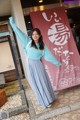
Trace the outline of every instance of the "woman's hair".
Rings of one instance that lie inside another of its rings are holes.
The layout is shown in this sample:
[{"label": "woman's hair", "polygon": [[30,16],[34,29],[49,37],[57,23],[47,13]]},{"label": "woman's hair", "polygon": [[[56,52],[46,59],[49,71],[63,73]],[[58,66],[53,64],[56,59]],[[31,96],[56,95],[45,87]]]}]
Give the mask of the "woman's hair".
[{"label": "woman's hair", "polygon": [[36,31],[40,37],[38,41],[40,50],[43,50],[44,48],[43,38],[39,29],[38,28],[34,28],[31,33],[31,37],[32,41],[31,46],[36,48],[37,49],[38,49],[32,37],[33,32]]}]

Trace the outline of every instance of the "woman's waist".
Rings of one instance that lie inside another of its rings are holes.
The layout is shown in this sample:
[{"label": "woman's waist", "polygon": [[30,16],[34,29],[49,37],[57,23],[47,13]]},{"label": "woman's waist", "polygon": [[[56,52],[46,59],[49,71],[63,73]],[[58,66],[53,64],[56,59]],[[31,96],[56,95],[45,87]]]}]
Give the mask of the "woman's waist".
[{"label": "woman's waist", "polygon": [[33,56],[27,55],[28,57],[28,59],[37,60],[39,60],[43,57],[39,56]]},{"label": "woman's waist", "polygon": [[42,59],[35,59],[28,57],[28,65],[34,66],[42,63],[41,60]]}]

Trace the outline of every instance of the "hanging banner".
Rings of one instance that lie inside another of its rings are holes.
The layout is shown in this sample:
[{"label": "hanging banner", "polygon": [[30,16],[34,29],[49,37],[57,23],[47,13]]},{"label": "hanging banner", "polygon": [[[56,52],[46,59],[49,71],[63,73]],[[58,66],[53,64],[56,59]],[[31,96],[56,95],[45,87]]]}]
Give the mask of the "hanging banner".
[{"label": "hanging banner", "polygon": [[58,8],[48,9],[43,11],[39,11],[30,13],[31,21],[32,19],[33,28],[39,28],[41,31],[43,38],[44,43],[45,43],[54,56],[61,62],[62,66],[58,67],[44,60],[43,61],[45,68],[48,74],[52,84],[54,90],[60,90],[65,89],[70,87],[75,86],[80,84],[80,57],[73,37],[72,32],[70,28],[67,16],[65,12],[65,8],[64,7],[60,7]]}]

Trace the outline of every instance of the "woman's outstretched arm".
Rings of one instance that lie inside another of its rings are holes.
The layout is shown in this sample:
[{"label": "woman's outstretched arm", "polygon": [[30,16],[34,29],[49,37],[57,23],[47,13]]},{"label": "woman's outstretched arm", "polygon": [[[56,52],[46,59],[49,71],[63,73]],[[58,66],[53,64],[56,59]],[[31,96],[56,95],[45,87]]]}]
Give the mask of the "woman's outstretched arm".
[{"label": "woman's outstretched arm", "polygon": [[56,65],[57,66],[61,66],[61,63],[55,58],[47,47],[45,44],[43,57],[46,61],[52,62],[51,63]]},{"label": "woman's outstretched arm", "polygon": [[27,43],[32,39],[28,36],[17,27],[13,18],[14,17],[9,17],[9,21],[12,28],[19,40],[23,45],[23,46],[27,45]]}]

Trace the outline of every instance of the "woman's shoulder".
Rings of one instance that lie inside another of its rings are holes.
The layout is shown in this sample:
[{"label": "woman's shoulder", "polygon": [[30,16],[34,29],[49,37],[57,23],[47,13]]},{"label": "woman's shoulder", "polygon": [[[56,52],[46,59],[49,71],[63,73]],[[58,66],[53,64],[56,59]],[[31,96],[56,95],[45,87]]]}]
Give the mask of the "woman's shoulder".
[{"label": "woman's shoulder", "polygon": [[26,45],[27,48],[29,45],[31,45],[32,41],[31,39]]}]

